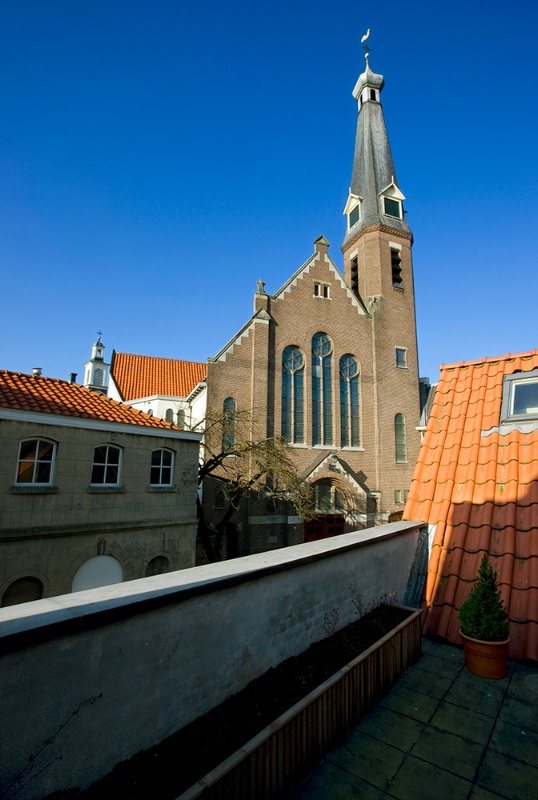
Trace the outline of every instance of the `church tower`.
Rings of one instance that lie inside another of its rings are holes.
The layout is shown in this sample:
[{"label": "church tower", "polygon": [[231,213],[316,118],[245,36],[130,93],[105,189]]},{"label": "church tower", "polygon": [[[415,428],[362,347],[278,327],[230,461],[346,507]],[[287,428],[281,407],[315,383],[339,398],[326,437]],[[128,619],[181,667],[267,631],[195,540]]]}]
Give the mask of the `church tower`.
[{"label": "church tower", "polygon": [[370,326],[372,378],[374,383],[374,429],[375,437],[377,485],[383,489],[385,508],[395,498],[404,503],[418,453],[419,439],[416,432],[420,412],[418,364],[412,254],[413,236],[405,217],[404,196],[398,184],[381,103],[384,78],[370,69],[368,48],[366,47],[366,66],[352,93],[358,104],[358,116],[351,184],[345,210],[347,227],[342,249],[344,260],[344,273],[347,284],[366,310]]},{"label": "church tower", "polygon": [[85,365],[84,386],[107,395],[108,373],[108,368],[110,364],[104,362],[104,351],[105,347],[101,340],[101,333],[98,331],[98,338],[92,348],[91,359]]}]

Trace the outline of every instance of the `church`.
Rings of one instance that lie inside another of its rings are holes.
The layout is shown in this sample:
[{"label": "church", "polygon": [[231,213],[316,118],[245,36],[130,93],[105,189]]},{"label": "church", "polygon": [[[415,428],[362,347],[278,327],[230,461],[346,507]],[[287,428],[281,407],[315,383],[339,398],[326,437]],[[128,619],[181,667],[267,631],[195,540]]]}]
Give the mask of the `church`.
[{"label": "church", "polygon": [[[175,366],[167,359],[113,353],[109,387],[114,397],[151,413],[159,403],[188,429],[204,415],[224,414],[232,421],[242,413],[252,418],[251,437],[283,437],[291,447],[300,475],[314,487],[317,516],[306,523],[290,509],[255,496],[244,498],[229,527],[229,555],[243,555],[330,536],[399,519],[402,514],[419,449],[420,400],[412,257],[413,236],[405,216],[404,196],[398,184],[381,103],[384,78],[370,69],[367,51],[366,66],[352,93],[358,105],[356,140],[348,199],[344,211],[346,226],[342,247],[343,276],[329,255],[329,242],[321,235],[314,243],[314,251],[279,290],[269,295],[261,279],[254,294],[254,313],[236,335],[205,365],[177,361],[177,374],[192,373],[191,383],[180,380],[176,388],[169,380]],[[208,523],[215,525],[222,516],[222,494],[218,481],[205,480],[202,503]],[[124,389],[131,382],[128,364],[137,369],[136,388]],[[190,410],[190,396],[196,399],[196,411]],[[92,362],[88,362],[87,375],[92,374]]]},{"label": "church", "polygon": [[[256,421],[258,436],[282,436],[290,443],[302,475],[315,488],[317,518],[308,522],[264,507],[255,496],[237,514],[239,554],[257,552],[387,522],[401,517],[419,448],[419,385],[412,258],[412,233],[405,217],[403,194],[398,185],[381,104],[384,77],[371,71],[366,55],[366,69],[360,76],[352,93],[359,106],[350,191],[345,208],[346,230],[343,244],[344,272],[343,277],[329,255],[329,243],[322,235],[314,242],[314,252],[280,289],[269,295],[262,280],[257,283],[253,316],[207,365],[207,408],[228,413],[248,410]],[[219,502],[216,487],[206,487],[204,501],[208,517]]]}]

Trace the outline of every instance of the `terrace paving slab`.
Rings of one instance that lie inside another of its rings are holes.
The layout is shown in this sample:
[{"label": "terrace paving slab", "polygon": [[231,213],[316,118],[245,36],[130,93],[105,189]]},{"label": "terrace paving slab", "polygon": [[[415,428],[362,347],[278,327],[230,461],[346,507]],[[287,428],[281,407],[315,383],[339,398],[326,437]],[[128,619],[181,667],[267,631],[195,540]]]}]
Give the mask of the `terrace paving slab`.
[{"label": "terrace paving slab", "polygon": [[538,800],[538,667],[511,662],[507,678],[499,681],[485,680],[470,674],[465,668],[462,651],[456,646],[424,640],[422,657],[383,699],[326,758],[293,795],[292,800],[336,800],[358,797],[364,800],[505,800]]}]

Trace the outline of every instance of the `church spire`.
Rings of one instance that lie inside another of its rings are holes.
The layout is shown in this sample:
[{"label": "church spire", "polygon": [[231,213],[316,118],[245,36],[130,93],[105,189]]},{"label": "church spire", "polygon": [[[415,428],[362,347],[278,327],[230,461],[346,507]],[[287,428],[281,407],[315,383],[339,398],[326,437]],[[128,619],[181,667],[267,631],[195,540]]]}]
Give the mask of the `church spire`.
[{"label": "church spire", "polygon": [[380,99],[380,95],[384,85],[384,77],[371,71],[369,64],[369,49],[366,45],[366,67],[356,83],[353,94],[358,103],[358,117],[355,149],[351,184],[349,196],[344,212],[348,218],[347,231],[344,244],[357,233],[367,226],[380,224],[393,229],[410,233],[404,214],[402,202],[405,198],[398,185]]}]

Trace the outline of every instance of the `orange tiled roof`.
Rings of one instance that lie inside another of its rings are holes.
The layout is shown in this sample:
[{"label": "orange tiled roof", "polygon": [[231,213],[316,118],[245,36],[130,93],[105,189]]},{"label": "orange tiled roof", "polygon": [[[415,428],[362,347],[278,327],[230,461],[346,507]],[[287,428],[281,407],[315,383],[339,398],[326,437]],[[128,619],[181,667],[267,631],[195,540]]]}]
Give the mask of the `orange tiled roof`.
[{"label": "orange tiled roof", "polygon": [[124,401],[128,402],[135,399],[156,395],[160,395],[176,397],[187,397],[198,383],[205,380],[207,373],[207,365],[202,363],[124,353],[114,351],[110,372]]},{"label": "orange tiled roof", "polygon": [[74,417],[149,427],[179,430],[176,426],[81,386],[57,379],[0,370],[0,407],[18,410],[49,413],[55,415]]},{"label": "orange tiled roof", "polygon": [[538,429],[524,433],[511,426],[509,432],[499,433],[503,377],[518,371],[526,372],[538,368],[538,350],[525,353],[443,366],[424,440],[420,452],[404,516],[407,520],[423,520],[436,526],[425,590],[426,630],[460,643],[458,612],[476,576],[482,555],[487,552],[498,574],[501,591],[509,610],[511,634],[510,656],[538,660]]}]

